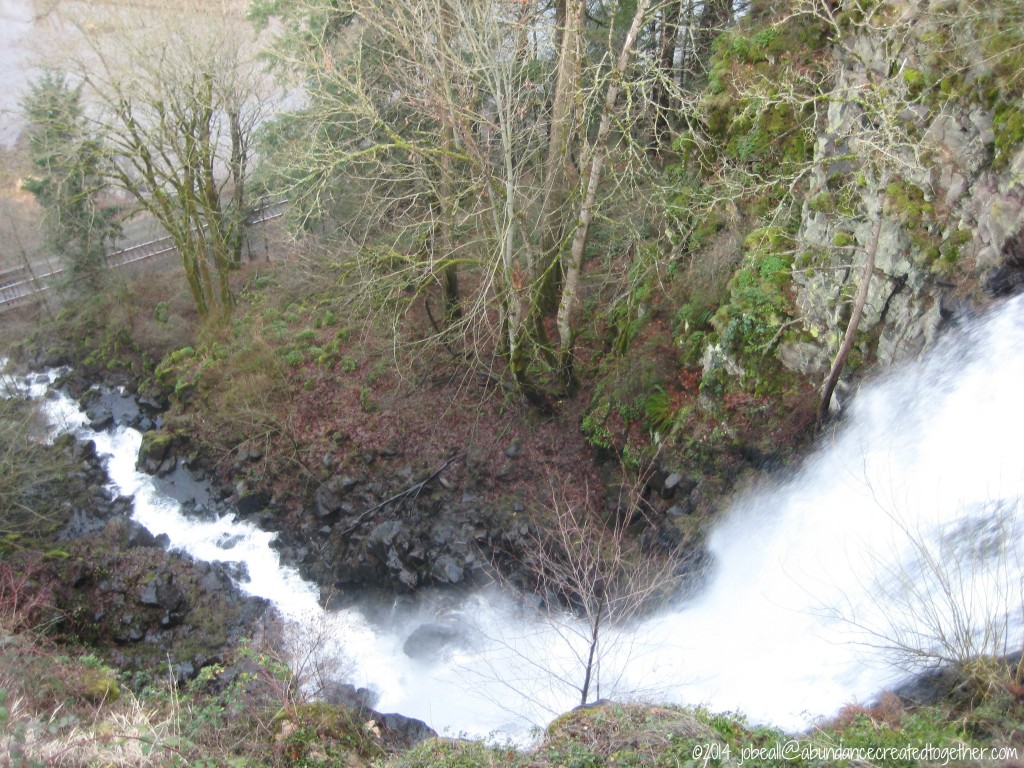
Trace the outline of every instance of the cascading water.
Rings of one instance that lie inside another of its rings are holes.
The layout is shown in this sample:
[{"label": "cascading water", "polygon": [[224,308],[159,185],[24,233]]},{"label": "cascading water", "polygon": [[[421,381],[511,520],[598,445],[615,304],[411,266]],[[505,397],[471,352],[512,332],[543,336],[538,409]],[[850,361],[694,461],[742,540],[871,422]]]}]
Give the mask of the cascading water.
[{"label": "cascading water", "polygon": [[[599,672],[601,696],[642,698],[741,710],[754,719],[797,730],[851,701],[866,701],[922,665],[1020,649],[1024,627],[1024,520],[1024,411],[1017,402],[1024,371],[1024,299],[1015,299],[949,335],[923,360],[862,389],[837,433],[828,437],[795,475],[747,491],[710,537],[715,570],[703,594],[632,626],[602,634]],[[427,602],[371,623],[356,609],[323,614],[314,587],[279,562],[266,534],[229,516],[215,521],[191,520],[134,468],[141,435],[124,427],[99,435],[86,429],[74,403],[60,398],[50,403],[51,417],[95,439],[118,491],[135,496],[135,517],[155,534],[168,533],[174,545],[200,558],[245,562],[252,580],[241,586],[272,601],[287,619],[299,626],[319,621],[350,660],[347,680],[379,692],[378,710],[402,712],[449,733],[518,735],[577,704],[581,645],[571,618],[543,625],[528,619],[502,596],[484,590],[442,611]],[[402,646],[417,626],[440,621],[463,636],[435,658],[412,659]]]}]

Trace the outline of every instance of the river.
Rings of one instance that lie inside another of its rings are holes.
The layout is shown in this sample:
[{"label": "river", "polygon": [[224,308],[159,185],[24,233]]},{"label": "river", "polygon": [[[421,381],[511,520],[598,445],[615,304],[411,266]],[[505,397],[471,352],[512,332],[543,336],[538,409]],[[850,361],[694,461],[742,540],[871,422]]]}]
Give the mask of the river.
[{"label": "river", "polygon": [[[707,705],[716,710],[740,710],[755,720],[798,731],[851,702],[865,702],[941,660],[1022,648],[1024,448],[1024,410],[1019,407],[1020,382],[1024,380],[1024,298],[1017,298],[952,331],[923,358],[862,388],[841,424],[797,470],[752,488],[719,523],[709,540],[716,567],[705,591],[639,623],[602,636],[599,671],[602,697]],[[420,718],[442,733],[529,740],[530,730],[577,703],[582,645],[571,616],[541,624],[520,613],[513,601],[491,589],[463,596],[428,595],[371,610],[322,611],[316,589],[279,561],[268,534],[228,515],[216,520],[194,520],[134,466],[142,435],[124,426],[98,435],[88,429],[76,403],[62,396],[44,401],[52,423],[95,440],[118,492],[134,496],[135,517],[155,534],[168,533],[173,545],[203,559],[244,562],[251,577],[242,588],[270,600],[303,638],[325,638],[323,650],[346,657],[338,676],[378,693],[377,709]],[[412,633],[423,625],[452,627],[460,638],[435,654],[412,658],[402,650]]]}]

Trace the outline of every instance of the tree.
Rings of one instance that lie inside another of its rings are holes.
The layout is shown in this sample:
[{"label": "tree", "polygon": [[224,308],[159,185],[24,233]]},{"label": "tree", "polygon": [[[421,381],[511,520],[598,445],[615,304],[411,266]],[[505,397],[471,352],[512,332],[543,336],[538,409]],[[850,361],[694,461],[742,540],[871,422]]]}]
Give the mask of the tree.
[{"label": "tree", "polygon": [[44,232],[47,245],[68,263],[71,284],[97,288],[102,281],[106,248],[119,235],[120,227],[116,219],[117,209],[99,205],[99,197],[105,187],[102,153],[98,140],[89,134],[82,106],[82,86],[72,87],[63,74],[46,72],[32,86],[22,105],[29,122],[28,138],[30,158],[41,175],[26,179],[23,186],[36,197],[44,212]]},{"label": "tree", "polygon": [[534,2],[427,0],[398,4],[369,0],[323,3],[312,0],[279,0],[261,7],[262,14],[282,14],[291,33],[279,42],[275,54],[281,67],[304,78],[308,103],[276,124],[270,170],[282,190],[311,218],[333,211],[342,218],[366,291],[401,312],[409,308],[409,296],[441,291],[445,308],[436,336],[445,340],[466,338],[468,352],[484,362],[497,351],[518,387],[538,402],[553,392],[571,392],[575,384],[573,353],[579,323],[580,283],[594,218],[621,189],[657,179],[642,135],[654,121],[649,95],[656,80],[666,88],[673,82],[657,75],[659,60],[635,57],[639,41],[648,37],[655,9],[651,2],[599,4],[573,0],[548,5]]},{"label": "tree", "polygon": [[163,13],[149,11],[144,23],[127,11],[93,9],[75,22],[89,48],[87,54],[70,61],[73,76],[81,80],[89,128],[101,145],[104,172],[109,183],[129,193],[172,237],[181,258],[185,276],[201,319],[219,319],[230,313],[233,302],[228,273],[239,263],[254,128],[262,118],[265,104],[252,30],[224,9],[218,11],[197,3],[189,9]]},{"label": "tree", "polygon": [[[519,599],[526,616],[527,634],[536,623],[549,628],[568,652],[570,663],[560,667],[546,654],[533,647],[527,638],[514,638],[506,643],[519,665],[531,670],[545,688],[573,693],[582,706],[613,690],[626,667],[632,638],[642,618],[660,607],[677,593],[683,562],[681,550],[667,551],[637,535],[637,529],[648,527],[643,502],[635,488],[625,490],[607,519],[587,504],[574,504],[554,493],[543,523],[530,533],[522,552],[515,556],[527,597]],[[512,686],[521,681],[505,680]]]}]

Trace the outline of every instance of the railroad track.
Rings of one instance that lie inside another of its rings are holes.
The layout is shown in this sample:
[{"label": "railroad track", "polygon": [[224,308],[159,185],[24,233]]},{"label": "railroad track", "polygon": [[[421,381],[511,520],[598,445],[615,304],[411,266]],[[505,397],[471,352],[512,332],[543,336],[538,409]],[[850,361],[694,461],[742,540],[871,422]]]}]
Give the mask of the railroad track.
[{"label": "railroad track", "polygon": [[[45,268],[42,272],[36,273],[26,266],[0,271],[0,313],[39,299],[52,287],[58,277],[64,273],[64,268]],[[106,260],[108,268],[115,269],[171,253],[177,253],[172,237],[166,236],[129,246],[109,254]],[[277,200],[261,205],[246,219],[245,226],[250,227],[264,224],[283,216],[287,200]]]}]

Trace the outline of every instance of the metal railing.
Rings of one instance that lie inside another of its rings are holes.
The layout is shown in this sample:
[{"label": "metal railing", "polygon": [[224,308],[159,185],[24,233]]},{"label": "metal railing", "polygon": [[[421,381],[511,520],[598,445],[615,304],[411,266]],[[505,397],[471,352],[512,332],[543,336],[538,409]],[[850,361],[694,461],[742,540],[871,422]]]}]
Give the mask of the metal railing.
[{"label": "metal railing", "polygon": [[[63,266],[52,270],[47,266],[45,272],[36,274],[27,265],[0,271],[0,312],[39,298],[52,287],[55,278],[66,272]],[[159,238],[131,245],[113,252],[106,257],[106,268],[118,268],[178,251],[171,236]],[[244,222],[246,227],[261,225],[283,216],[287,198],[268,202],[257,207]]]}]

